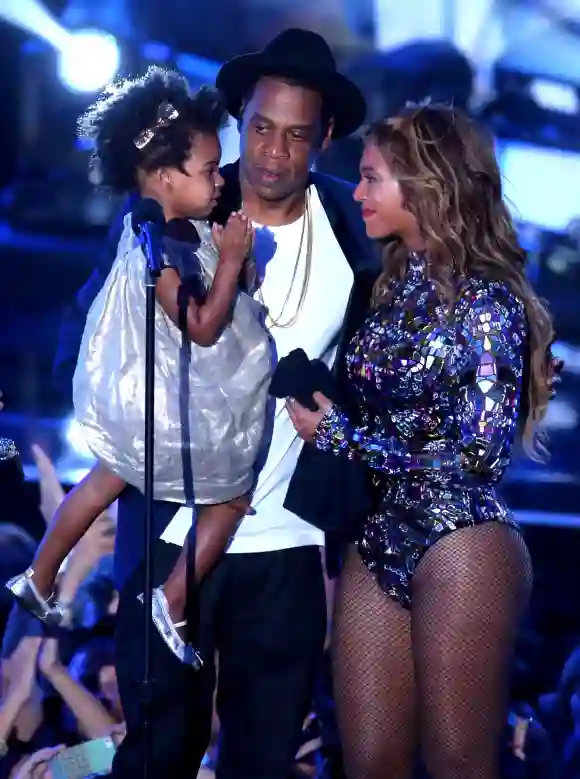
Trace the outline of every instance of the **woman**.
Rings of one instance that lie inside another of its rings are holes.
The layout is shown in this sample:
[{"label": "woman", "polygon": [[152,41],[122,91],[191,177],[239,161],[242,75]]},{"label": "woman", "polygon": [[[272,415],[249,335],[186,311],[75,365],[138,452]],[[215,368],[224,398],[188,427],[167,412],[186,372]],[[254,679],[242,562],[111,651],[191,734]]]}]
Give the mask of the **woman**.
[{"label": "woman", "polygon": [[358,416],[352,418],[318,394],[319,412],[309,412],[291,399],[287,408],[301,437],[338,456],[364,460],[373,473],[376,490],[375,510],[364,523],[357,542],[346,557],[337,604],[334,643],[334,673],[347,776],[352,779],[410,779],[418,742],[431,779],[499,779],[500,738],[506,715],[509,666],[520,615],[528,602],[532,573],[528,551],[510,513],[494,489],[509,462],[519,433],[533,458],[543,454],[537,430],[550,396],[553,367],[549,348],[553,335],[551,320],[525,277],[524,257],[502,198],[500,175],[490,144],[466,116],[448,107],[409,107],[397,117],[374,124],[367,134],[355,199],[361,203],[368,236],[384,243],[384,271],[376,283],[373,309],[346,354],[349,383]]}]

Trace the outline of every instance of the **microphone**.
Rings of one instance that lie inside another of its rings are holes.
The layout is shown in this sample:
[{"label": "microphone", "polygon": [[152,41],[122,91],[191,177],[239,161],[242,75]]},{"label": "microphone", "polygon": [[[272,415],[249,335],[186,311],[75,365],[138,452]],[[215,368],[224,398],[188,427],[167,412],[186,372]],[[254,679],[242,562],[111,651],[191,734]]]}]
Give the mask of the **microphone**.
[{"label": "microphone", "polygon": [[162,241],[164,228],[166,221],[161,206],[154,199],[141,199],[135,205],[131,214],[131,223],[133,231],[140,241],[147,262],[147,266],[151,276],[155,278],[159,276],[163,267],[163,250]]}]

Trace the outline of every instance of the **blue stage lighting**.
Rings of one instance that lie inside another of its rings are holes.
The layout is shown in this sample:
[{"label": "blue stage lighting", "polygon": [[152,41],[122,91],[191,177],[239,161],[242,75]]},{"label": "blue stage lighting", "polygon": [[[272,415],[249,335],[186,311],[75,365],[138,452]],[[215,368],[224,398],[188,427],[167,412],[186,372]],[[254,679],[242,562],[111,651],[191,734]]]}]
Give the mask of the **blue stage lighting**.
[{"label": "blue stage lighting", "polygon": [[118,43],[112,35],[98,30],[82,30],[70,34],[70,39],[60,52],[59,57],[59,76],[61,81],[70,91],[80,93],[96,93],[113,80],[117,74],[120,63],[120,53]]}]

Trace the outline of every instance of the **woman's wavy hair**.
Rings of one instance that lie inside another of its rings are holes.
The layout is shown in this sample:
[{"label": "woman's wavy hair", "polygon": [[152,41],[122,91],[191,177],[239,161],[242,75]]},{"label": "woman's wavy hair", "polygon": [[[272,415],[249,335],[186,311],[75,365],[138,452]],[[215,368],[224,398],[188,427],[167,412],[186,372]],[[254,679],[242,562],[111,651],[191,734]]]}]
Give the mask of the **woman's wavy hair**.
[{"label": "woman's wavy hair", "polygon": [[[453,306],[460,280],[467,277],[501,281],[524,303],[529,333],[529,354],[527,362],[527,394],[522,405],[522,433],[524,448],[530,457],[539,461],[547,454],[539,424],[545,414],[550,396],[553,373],[551,346],[554,336],[551,316],[532,288],[525,271],[525,254],[518,242],[514,226],[503,197],[501,177],[491,139],[463,112],[448,106],[427,105],[407,107],[395,117],[376,122],[367,130],[365,142],[378,146],[399,182],[405,208],[415,217],[426,246],[430,276],[447,302]],[[383,253],[383,270],[375,285],[374,296],[375,305],[389,300],[393,280],[403,278],[409,253],[399,239],[385,241]]]}]

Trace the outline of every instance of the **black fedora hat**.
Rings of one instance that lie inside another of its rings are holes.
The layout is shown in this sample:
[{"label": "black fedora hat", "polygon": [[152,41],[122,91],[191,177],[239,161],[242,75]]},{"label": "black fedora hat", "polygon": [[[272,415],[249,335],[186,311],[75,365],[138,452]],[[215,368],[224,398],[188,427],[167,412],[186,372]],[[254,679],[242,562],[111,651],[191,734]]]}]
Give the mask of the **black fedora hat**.
[{"label": "black fedora hat", "polygon": [[222,65],[216,79],[216,86],[222,94],[229,112],[235,118],[240,118],[243,100],[260,78],[269,76],[287,78],[320,92],[330,113],[334,119],[333,137],[344,137],[358,129],[365,120],[366,104],[362,93],[351,81],[337,71],[335,59],[326,41],[319,35],[310,31],[294,28],[283,31],[260,51],[236,57]]}]

